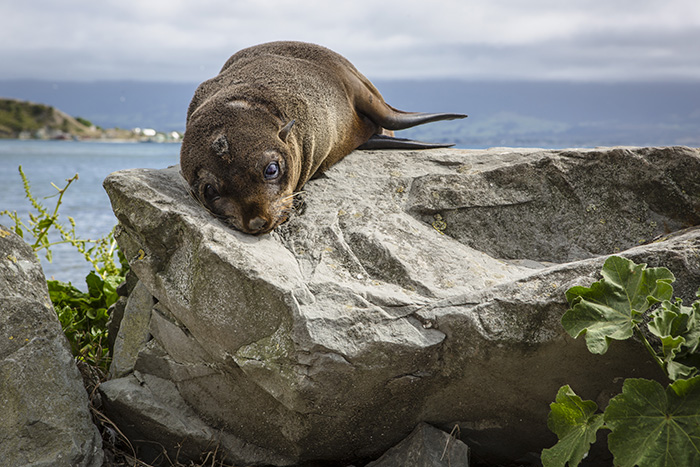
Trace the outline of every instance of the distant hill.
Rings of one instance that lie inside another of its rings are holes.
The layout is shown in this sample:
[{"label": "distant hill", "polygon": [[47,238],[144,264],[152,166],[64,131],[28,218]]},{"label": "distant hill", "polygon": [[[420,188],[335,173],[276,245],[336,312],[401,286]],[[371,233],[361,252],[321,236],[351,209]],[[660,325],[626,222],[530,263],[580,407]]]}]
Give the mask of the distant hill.
[{"label": "distant hill", "polygon": [[[627,145],[641,146],[670,145],[700,146],[700,83],[614,83],[516,82],[472,82],[452,80],[394,81],[375,80],[375,84],[390,104],[403,110],[434,112],[460,112],[470,114],[466,120],[435,123],[403,131],[398,135],[428,141],[457,143],[459,147],[524,146],[555,147]],[[139,128],[154,128],[160,131],[183,131],[188,104],[198,83],[163,83],[120,81],[76,82],[24,81],[0,81],[0,95],[53,105],[73,115],[79,115],[102,127]]]},{"label": "distant hill", "polygon": [[[155,134],[151,135],[115,128],[104,129],[94,125],[87,119],[80,117],[73,117],[58,109],[48,105],[13,99],[0,99],[0,139],[6,138],[17,139],[67,139],[148,140],[159,140]],[[160,140],[166,141],[167,136],[160,134]]]},{"label": "distant hill", "polygon": [[0,97],[9,97],[44,103],[59,108],[72,115],[79,115],[104,128],[153,128],[163,132],[184,131],[187,107],[198,84],[159,83],[124,81],[73,82],[59,82],[32,80],[18,80],[4,81],[0,80]]},{"label": "distant hill", "polygon": [[18,138],[22,137],[46,139],[67,138],[75,136],[98,136],[98,131],[87,120],[80,121],[51,106],[10,99],[0,99],[0,138]]},{"label": "distant hill", "polygon": [[152,128],[136,129],[104,128],[94,125],[87,119],[80,117],[73,117],[51,106],[13,99],[0,99],[0,139],[6,138],[13,139],[44,139],[107,140],[123,140],[158,142],[166,142],[179,141],[182,135],[176,132],[157,132]]}]

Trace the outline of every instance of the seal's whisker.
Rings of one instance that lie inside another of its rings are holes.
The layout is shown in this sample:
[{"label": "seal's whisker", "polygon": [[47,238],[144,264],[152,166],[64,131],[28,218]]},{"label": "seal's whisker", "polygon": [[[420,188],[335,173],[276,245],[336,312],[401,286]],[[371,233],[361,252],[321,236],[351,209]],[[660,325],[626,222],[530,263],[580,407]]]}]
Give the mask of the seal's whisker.
[{"label": "seal's whisker", "polygon": [[181,170],[180,173],[180,181],[185,189],[185,190],[195,201],[203,207],[206,208],[199,198],[198,197],[195,192],[192,188],[187,182],[184,178],[184,177]]},{"label": "seal's whisker", "polygon": [[291,194],[280,199],[282,200],[279,201],[286,201],[290,199],[292,199],[298,196],[302,196],[307,192],[303,191],[297,191],[299,192],[294,192]]},{"label": "seal's whisker", "polygon": [[195,191],[190,189],[189,192],[190,196],[201,206],[207,210],[211,212],[209,208],[202,202],[196,194]]},{"label": "seal's whisker", "polygon": [[186,191],[192,196],[196,198],[192,189],[185,178],[183,173],[181,169],[178,174],[180,175],[179,180],[185,190]]},{"label": "seal's whisker", "polygon": [[292,204],[288,209],[287,208],[288,214],[297,213],[303,213],[303,206],[300,204],[294,203],[296,204]]}]

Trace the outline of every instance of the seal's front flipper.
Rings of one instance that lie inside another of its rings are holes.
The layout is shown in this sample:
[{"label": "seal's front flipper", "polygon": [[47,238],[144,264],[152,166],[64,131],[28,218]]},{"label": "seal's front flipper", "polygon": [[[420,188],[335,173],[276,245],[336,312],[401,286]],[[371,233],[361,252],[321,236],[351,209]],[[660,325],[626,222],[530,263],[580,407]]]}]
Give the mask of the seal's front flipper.
[{"label": "seal's front flipper", "polygon": [[386,135],[375,134],[366,142],[357,148],[359,150],[386,149],[424,149],[445,148],[454,146],[454,144],[444,143],[429,143],[394,137]]}]

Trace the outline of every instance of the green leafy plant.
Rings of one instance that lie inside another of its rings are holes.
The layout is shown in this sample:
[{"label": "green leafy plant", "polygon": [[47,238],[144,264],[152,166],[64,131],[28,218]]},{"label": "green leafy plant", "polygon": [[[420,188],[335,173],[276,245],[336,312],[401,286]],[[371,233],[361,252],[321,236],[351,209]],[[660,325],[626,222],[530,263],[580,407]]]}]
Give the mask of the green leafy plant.
[{"label": "green leafy plant", "polygon": [[[26,197],[29,201],[34,211],[28,214],[29,219],[26,223],[16,212],[2,211],[0,215],[7,215],[15,222],[14,231],[29,243],[36,253],[43,252],[48,262],[52,261],[51,247],[58,244],[67,243],[72,245],[92,266],[95,272],[104,279],[111,275],[119,275],[121,267],[117,265],[114,257],[117,249],[117,245],[112,232],[105,236],[94,240],[80,238],[75,231],[76,225],[73,217],[68,217],[70,228],[59,222],[59,208],[62,203],[63,196],[72,183],[78,180],[78,173],[66,180],[66,184],[62,189],[52,183],[57,192],[54,196],[58,197],[53,209],[48,209],[31,193],[31,186],[20,165],[19,172],[22,179]],[[60,240],[50,243],[49,234],[53,230],[60,234]]]},{"label": "green leafy plant", "polygon": [[[123,281],[128,269],[127,263],[119,251],[112,232],[105,236],[94,240],[80,238],[75,231],[76,226],[73,218],[68,217],[70,228],[59,222],[59,208],[66,190],[79,178],[77,174],[67,180],[63,189],[51,184],[57,190],[55,207],[48,209],[32,194],[29,181],[20,165],[19,172],[24,184],[25,195],[34,210],[29,213],[26,223],[16,212],[2,211],[0,215],[6,215],[15,222],[14,231],[28,242],[36,253],[43,253],[48,261],[52,261],[51,248],[58,244],[71,244],[93,268],[86,277],[87,292],[83,292],[71,284],[55,280],[47,280],[49,294],[62,326],[71,346],[74,356],[106,371],[109,363],[107,344],[107,333],[108,309],[118,298],[116,288]],[[57,232],[61,240],[51,242],[48,235],[53,231]],[[120,262],[118,266],[115,254]]]},{"label": "green leafy plant", "polygon": [[[618,466],[681,466],[700,465],[700,376],[697,376],[700,357],[697,352],[700,341],[700,300],[688,307],[683,305],[681,299],[672,300],[674,275],[666,268],[650,268],[620,257],[612,256],[606,260],[601,272],[603,278],[589,287],[573,287],[565,293],[570,306],[562,318],[562,326],[573,337],[585,336],[587,347],[592,353],[605,354],[612,340],[623,340],[636,335],[669,378],[670,384],[665,388],[656,381],[641,379],[628,379],[624,381],[621,394],[612,398],[602,414],[594,401],[583,401],[568,385],[560,388],[548,419],[548,427],[558,436],[559,442],[551,448],[543,450],[541,458],[544,466],[576,466],[582,461],[601,428],[609,430],[608,447]],[[655,349],[642,330],[644,325],[660,342]]]},{"label": "green leafy plant", "polygon": [[92,270],[86,278],[88,292],[82,292],[71,284],[53,280],[47,281],[50,297],[62,326],[71,346],[73,354],[94,366],[107,370],[109,363],[107,343],[107,323],[109,319],[108,309],[118,298],[116,291],[117,286],[124,280],[122,275],[111,275],[103,279]]},{"label": "green leafy plant", "polygon": [[589,450],[591,444],[595,442],[597,432],[603,425],[603,414],[597,412],[598,408],[594,401],[584,401],[572,391],[570,387],[567,385],[560,388],[556,397],[556,402],[551,405],[551,410],[547,426],[559,437],[559,442],[553,448],[543,451],[542,460],[544,465],[563,465],[560,460],[567,459],[572,466],[579,464]]}]

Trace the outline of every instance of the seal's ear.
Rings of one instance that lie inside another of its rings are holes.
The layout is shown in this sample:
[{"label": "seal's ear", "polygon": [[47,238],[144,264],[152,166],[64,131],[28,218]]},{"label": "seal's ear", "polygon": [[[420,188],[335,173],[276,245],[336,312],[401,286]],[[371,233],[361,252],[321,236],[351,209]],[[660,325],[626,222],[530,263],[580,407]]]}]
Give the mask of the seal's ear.
[{"label": "seal's ear", "polygon": [[285,143],[293,126],[295,122],[295,120],[293,119],[285,125],[280,131],[278,135],[280,139]]},{"label": "seal's ear", "polygon": [[229,147],[227,139],[225,135],[221,135],[217,138],[216,138],[212,144],[212,148],[218,156],[222,156],[229,151]]}]

